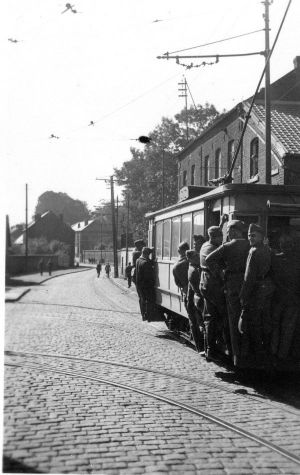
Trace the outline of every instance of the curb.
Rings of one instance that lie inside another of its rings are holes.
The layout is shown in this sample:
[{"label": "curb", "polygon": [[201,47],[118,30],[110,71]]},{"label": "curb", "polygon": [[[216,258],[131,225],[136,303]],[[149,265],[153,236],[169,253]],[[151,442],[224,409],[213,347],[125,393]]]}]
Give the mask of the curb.
[{"label": "curb", "polygon": [[8,295],[6,296],[5,297],[5,302],[15,302],[19,300],[32,289],[28,288],[26,289],[25,289],[18,294],[17,293],[12,291],[12,295],[9,295],[9,292],[7,293]]}]

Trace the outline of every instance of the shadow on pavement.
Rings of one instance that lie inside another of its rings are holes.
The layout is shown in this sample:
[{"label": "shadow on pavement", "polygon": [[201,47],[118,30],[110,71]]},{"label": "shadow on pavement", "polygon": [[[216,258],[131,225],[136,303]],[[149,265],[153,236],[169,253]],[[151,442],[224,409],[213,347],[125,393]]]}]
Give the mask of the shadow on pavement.
[{"label": "shadow on pavement", "polygon": [[3,458],[2,472],[5,473],[44,473],[46,472],[38,471],[36,470],[31,467],[24,464],[12,458],[5,456]]}]

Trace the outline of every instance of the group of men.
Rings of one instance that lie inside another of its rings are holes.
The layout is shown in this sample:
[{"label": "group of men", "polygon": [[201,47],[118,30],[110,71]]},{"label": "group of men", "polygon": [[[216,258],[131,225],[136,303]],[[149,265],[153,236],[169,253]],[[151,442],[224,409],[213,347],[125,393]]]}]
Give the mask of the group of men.
[{"label": "group of men", "polygon": [[274,252],[264,241],[264,231],[259,225],[251,223],[248,230],[248,240],[244,238],[245,226],[241,220],[232,220],[227,222],[227,241],[223,243],[223,226],[229,217],[224,215],[219,226],[211,226],[208,230],[208,242],[200,235],[194,235],[193,250],[189,250],[188,242],[181,242],[178,249],[179,257],[173,268],[173,274],[176,285],[180,288],[189,319],[191,331],[197,350],[205,355],[208,361],[218,359],[218,347],[223,346],[236,365],[240,363],[250,356],[255,358],[256,364],[260,364],[271,355],[274,361],[287,359],[290,351],[299,314],[300,292],[299,266],[295,257],[295,239],[288,230],[280,236],[280,252]]}]

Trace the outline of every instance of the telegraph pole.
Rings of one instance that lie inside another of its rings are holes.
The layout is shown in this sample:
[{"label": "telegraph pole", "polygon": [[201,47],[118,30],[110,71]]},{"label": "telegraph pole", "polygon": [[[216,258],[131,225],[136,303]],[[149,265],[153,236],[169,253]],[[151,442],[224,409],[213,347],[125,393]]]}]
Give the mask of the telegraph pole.
[{"label": "telegraph pole", "polygon": [[116,230],[115,213],[114,192],[114,185],[113,174],[110,178],[111,198],[111,205],[112,221],[112,225],[113,245],[113,249],[114,269],[114,277],[117,278],[118,276],[118,266],[117,247]]},{"label": "telegraph pole", "polygon": [[265,12],[263,16],[265,23],[265,62],[266,60],[265,68],[265,99],[264,97],[265,105],[265,152],[266,162],[265,164],[266,172],[265,180],[267,184],[271,184],[271,112],[270,89],[270,62],[268,59],[270,53],[269,38],[269,7],[272,1],[266,0],[263,3],[265,7]]},{"label": "telegraph pole", "polygon": [[26,184],[25,187],[25,272],[27,272],[28,268],[28,184]]},{"label": "telegraph pole", "polygon": [[182,94],[179,94],[179,97],[184,97],[185,99],[185,106],[186,124],[186,137],[187,143],[189,139],[188,123],[188,119],[187,100],[187,82],[185,77],[183,77],[183,82],[178,83],[179,86],[182,86],[177,90]]},{"label": "telegraph pole", "polygon": [[128,264],[128,250],[129,232],[129,192],[127,195],[127,213],[126,230],[126,255],[125,259],[126,267]]}]

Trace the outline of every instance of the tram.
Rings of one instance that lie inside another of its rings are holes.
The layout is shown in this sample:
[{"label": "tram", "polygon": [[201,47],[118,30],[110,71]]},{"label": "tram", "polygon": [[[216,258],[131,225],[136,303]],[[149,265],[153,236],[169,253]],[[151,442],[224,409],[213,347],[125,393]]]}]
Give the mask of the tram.
[{"label": "tram", "polygon": [[[210,226],[219,225],[221,216],[227,213],[229,220],[236,219],[242,220],[245,224],[246,234],[249,223],[256,223],[263,227],[268,238],[270,247],[275,250],[279,250],[279,238],[283,230],[287,227],[292,227],[296,234],[299,264],[300,266],[300,186],[287,185],[251,184],[236,184],[232,183],[216,187],[199,187],[193,186],[185,187],[180,190],[179,202],[167,208],[146,214],[149,221],[148,245],[154,248],[155,274],[156,274],[155,293],[157,312],[149,320],[165,320],[168,327],[172,321],[172,330],[178,331],[188,327],[188,316],[179,290],[174,281],[172,269],[178,257],[178,246],[180,242],[187,241],[192,249],[192,235],[200,234],[207,238],[207,230]],[[300,363],[300,319],[298,319],[298,327],[295,333],[293,348],[293,354]],[[227,222],[223,227],[223,241],[226,241],[227,231]]]}]

